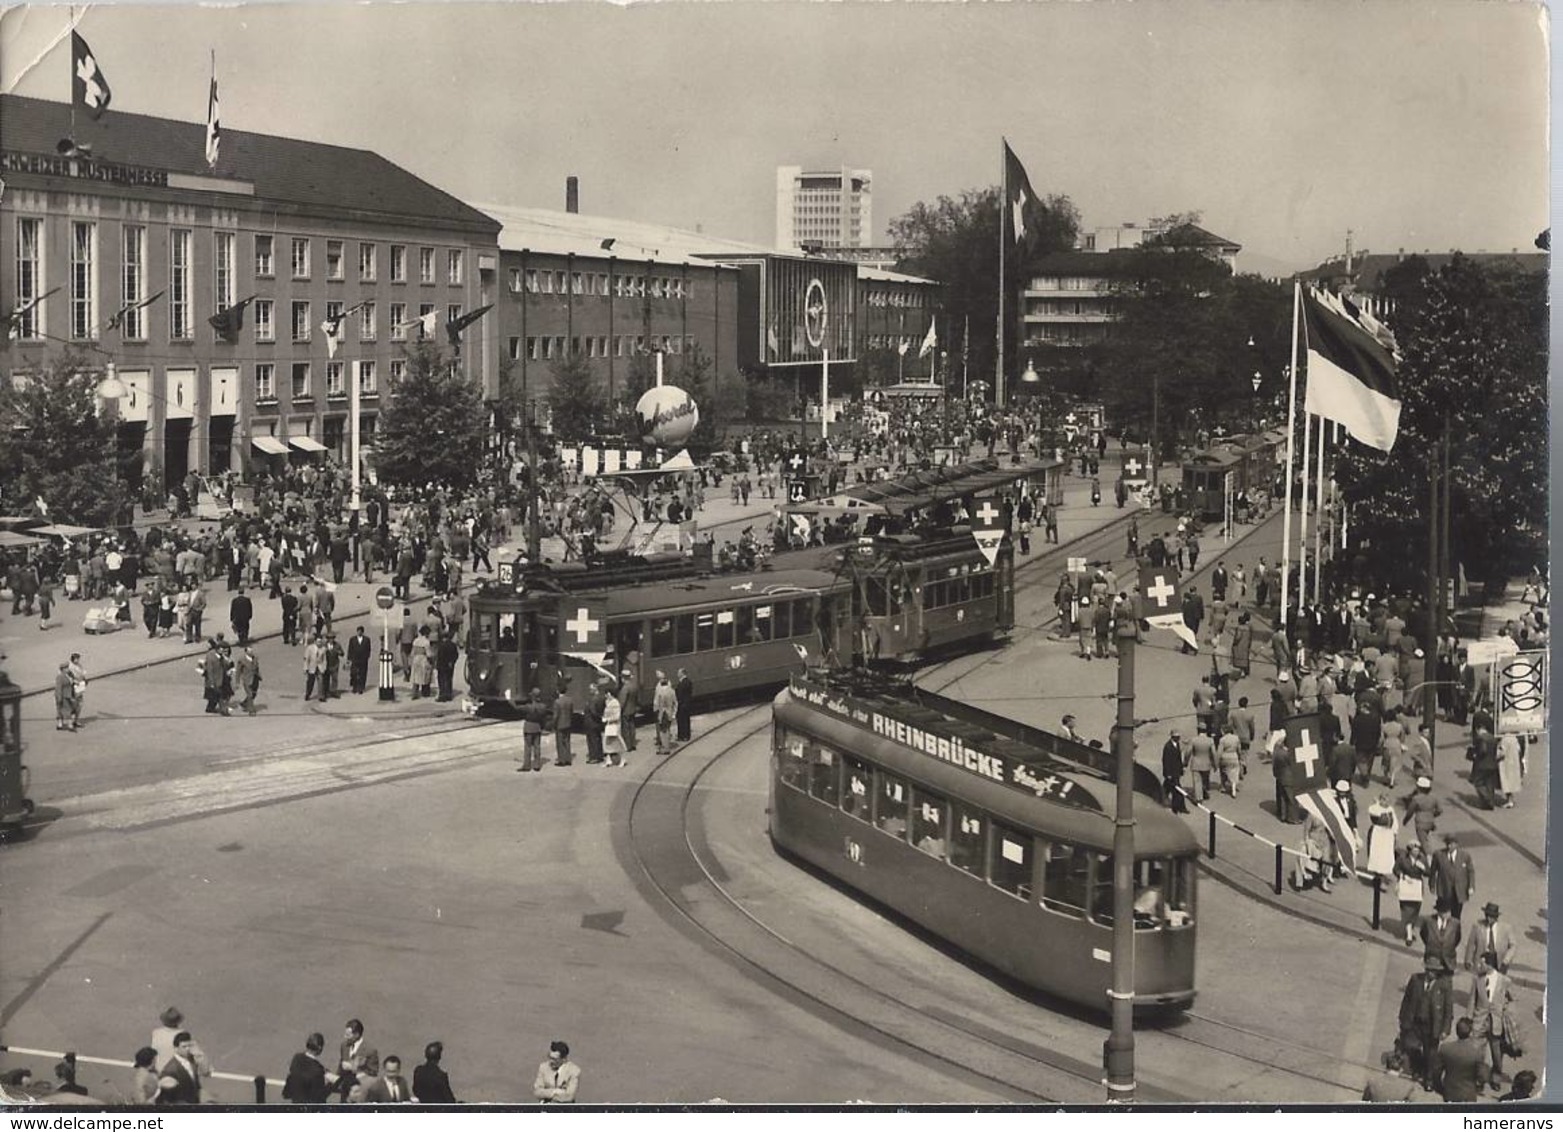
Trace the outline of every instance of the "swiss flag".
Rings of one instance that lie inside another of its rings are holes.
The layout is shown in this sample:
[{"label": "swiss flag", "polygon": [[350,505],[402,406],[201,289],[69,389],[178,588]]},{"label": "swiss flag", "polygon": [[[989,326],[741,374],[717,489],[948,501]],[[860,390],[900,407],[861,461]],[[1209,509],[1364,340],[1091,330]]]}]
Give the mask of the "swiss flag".
[{"label": "swiss flag", "polygon": [[1149,479],[1150,465],[1147,451],[1141,450],[1129,450],[1124,453],[1122,467],[1122,478],[1126,484],[1144,483]]},{"label": "swiss flag", "polygon": [[994,564],[1005,535],[1004,508],[994,496],[974,498],[971,516],[972,532],[977,545],[990,567]]},{"label": "swiss flag", "polygon": [[558,618],[559,650],[562,654],[600,662],[607,651],[607,629],[606,600],[599,597],[568,597],[560,601]]},{"label": "swiss flag", "polygon": [[1295,754],[1296,765],[1293,771],[1293,790],[1299,806],[1321,822],[1326,828],[1344,867],[1350,872],[1356,872],[1357,835],[1347,822],[1328,777],[1327,754],[1321,743],[1322,729],[1317,712],[1288,717],[1285,721],[1287,740]]},{"label": "swiss flag", "polygon": [[1140,590],[1142,597],[1142,616],[1153,627],[1170,629],[1191,647],[1197,650],[1198,642],[1193,632],[1184,622],[1182,612],[1182,596],[1175,569],[1169,566],[1159,567],[1146,566],[1140,570]]}]

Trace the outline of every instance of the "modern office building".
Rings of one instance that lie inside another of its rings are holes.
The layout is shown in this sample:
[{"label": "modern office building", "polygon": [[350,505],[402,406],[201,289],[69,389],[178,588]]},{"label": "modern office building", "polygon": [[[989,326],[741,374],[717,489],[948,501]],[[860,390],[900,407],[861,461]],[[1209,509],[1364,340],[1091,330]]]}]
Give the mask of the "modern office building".
[{"label": "modern office building", "polygon": [[818,248],[857,248],[872,244],[874,236],[872,213],[872,172],[866,169],[805,170],[800,166],[778,166],[776,176],[776,248],[783,250]]},{"label": "modern office building", "polygon": [[[0,379],[25,382],[66,351],[115,368],[128,393],[117,404],[121,448],[143,452],[142,468],[172,485],[189,471],[218,472],[325,450],[346,458],[350,381],[360,385],[362,438],[370,446],[380,397],[405,364],[406,323],[432,311],[440,324],[498,296],[498,223],[374,152],[227,128],[214,168],[205,159],[205,125],[112,110],[96,122],[72,118],[70,104],[0,95],[0,233],[0,313],[19,313],[9,341],[0,334]],[[499,337],[491,316],[465,330],[460,365],[493,396],[497,392]],[[243,307],[239,333],[224,338],[208,322],[213,315],[238,305]],[[334,350],[320,324],[346,312]]]}]

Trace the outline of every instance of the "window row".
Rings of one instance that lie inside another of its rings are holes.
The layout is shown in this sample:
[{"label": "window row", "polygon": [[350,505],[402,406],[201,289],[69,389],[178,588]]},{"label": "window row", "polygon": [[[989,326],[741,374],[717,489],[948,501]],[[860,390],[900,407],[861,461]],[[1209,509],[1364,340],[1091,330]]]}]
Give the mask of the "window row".
[{"label": "window row", "polygon": [[874,290],[867,294],[867,305],[871,307],[912,308],[922,308],[928,305],[928,296],[920,291],[912,292]]},{"label": "window row", "polygon": [[[656,350],[672,355],[679,355],[693,350],[697,339],[692,335],[615,335],[557,336],[527,336],[524,341],[524,357],[533,361],[561,360],[571,357],[600,358],[625,357]],[[507,342],[508,358],[519,361],[523,356],[523,340],[519,337],[510,337]]]},{"label": "window row", "polygon": [[[378,397],[377,366],[375,360],[361,360],[355,362],[329,361],[324,364],[325,396],[331,399],[347,398],[349,394],[347,382],[348,366],[354,366],[361,396]],[[277,400],[277,363],[264,362],[254,365],[256,402],[272,402]],[[290,362],[291,397],[294,401],[312,399],[314,395],[312,362]],[[406,375],[406,359],[392,359],[389,364],[388,376],[392,387]]]},{"label": "window row", "polygon": [[904,347],[908,349],[920,342],[920,336],[914,335],[903,335],[869,334],[867,338],[867,346],[871,349],[900,349]]},{"label": "window row", "polygon": [[[1113,921],[1113,855],[1059,841],[1040,838],[995,819],[981,809],[923,787],[848,753],[836,750],[808,736],[778,728],[776,752],[782,783],[1015,896],[1068,916],[1110,925]],[[1192,923],[1194,861],[1187,858],[1145,858],[1135,862],[1134,926],[1144,929]]]},{"label": "window row", "polygon": [[931,582],[922,587],[922,602],[924,611],[993,597],[995,588],[995,575],[989,570],[973,573]]},{"label": "window row", "polygon": [[628,297],[644,297],[682,299],[689,296],[692,287],[682,278],[635,275],[624,275],[590,272],[511,268],[509,274],[509,289],[515,293],[577,295]]},{"label": "window row", "polygon": [[778,601],[765,605],[745,605],[734,608],[652,619],[649,656],[659,658],[814,635],[816,631],[814,598]]},{"label": "window row", "polygon": [[[162,298],[171,340],[190,340],[195,332],[192,229],[169,229],[167,285],[160,292],[153,291],[146,225],[119,225],[118,256],[119,310],[102,310],[102,235],[97,221],[70,221],[67,284],[67,332],[72,340],[95,340],[104,329],[117,329],[126,341],[148,339],[153,300]],[[16,337],[29,341],[48,335],[44,297],[50,289],[45,269],[43,218],[20,217],[15,221]],[[212,309],[218,313],[235,305],[238,286],[238,234],[218,231],[212,237]],[[253,235],[255,275],[264,279],[275,275],[276,235]],[[293,279],[310,279],[313,240],[306,237],[290,237],[290,260]],[[344,279],[345,240],[325,240],[326,279]],[[256,339],[263,342],[275,337],[273,299],[256,300]],[[359,280],[376,280],[377,244],[358,244]],[[445,281],[458,286],[464,279],[464,251],[445,249]],[[420,282],[435,283],[436,248],[418,248]],[[390,245],[392,282],[406,282],[407,246]],[[360,340],[374,340],[376,304],[370,302],[359,310]],[[406,303],[391,304],[394,340],[396,323],[405,321]],[[293,302],[294,310],[308,320],[308,303]],[[295,318],[293,340],[302,340],[300,325]]]}]

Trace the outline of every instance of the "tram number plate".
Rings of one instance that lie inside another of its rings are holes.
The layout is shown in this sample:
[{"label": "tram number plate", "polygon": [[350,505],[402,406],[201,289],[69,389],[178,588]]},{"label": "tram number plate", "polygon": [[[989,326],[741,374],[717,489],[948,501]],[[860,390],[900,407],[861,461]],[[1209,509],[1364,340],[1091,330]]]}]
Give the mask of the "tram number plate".
[{"label": "tram number plate", "polygon": [[1111,963],[1111,953],[1109,950],[1100,948],[1093,948],[1092,955],[1095,960],[1107,963]]},{"label": "tram number plate", "polygon": [[806,480],[791,480],[789,484],[789,501],[793,503],[802,503],[808,500],[808,486]]},{"label": "tram number plate", "polygon": [[844,842],[845,854],[850,861],[860,866],[865,864],[862,844],[849,837]]}]

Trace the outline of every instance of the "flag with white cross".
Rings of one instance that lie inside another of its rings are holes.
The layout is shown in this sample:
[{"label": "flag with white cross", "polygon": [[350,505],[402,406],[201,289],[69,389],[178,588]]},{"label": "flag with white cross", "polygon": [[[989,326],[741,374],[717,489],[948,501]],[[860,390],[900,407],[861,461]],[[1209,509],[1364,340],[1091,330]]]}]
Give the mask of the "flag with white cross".
[{"label": "flag with white cross", "polygon": [[600,597],[582,597],[572,596],[560,600],[558,616],[559,654],[584,660],[593,665],[600,666],[606,656],[608,640],[607,631],[606,600]]},{"label": "flag with white cross", "polygon": [[72,51],[71,55],[73,104],[85,110],[96,121],[110,106],[112,95],[108,82],[91,48],[80,34],[72,31]]},{"label": "flag with white cross", "polygon": [[1005,535],[1004,509],[994,496],[974,498],[971,516],[972,533],[977,545],[990,567],[994,565]]},{"label": "flag with white cross", "polygon": [[1291,783],[1293,794],[1301,808],[1324,824],[1343,866],[1350,872],[1355,872],[1358,839],[1337,799],[1328,771],[1328,752],[1324,747],[1321,717],[1317,712],[1292,715],[1285,720],[1286,737],[1295,759]]},{"label": "flag with white cross", "polygon": [[1197,637],[1183,619],[1182,596],[1176,570],[1170,566],[1157,567],[1147,566],[1140,571],[1141,615],[1151,627],[1169,629],[1190,647],[1198,649]]},{"label": "flag with white cross", "polygon": [[1132,449],[1124,452],[1122,466],[1122,477],[1125,484],[1132,486],[1140,485],[1148,481],[1150,468],[1147,451],[1136,449]]}]

